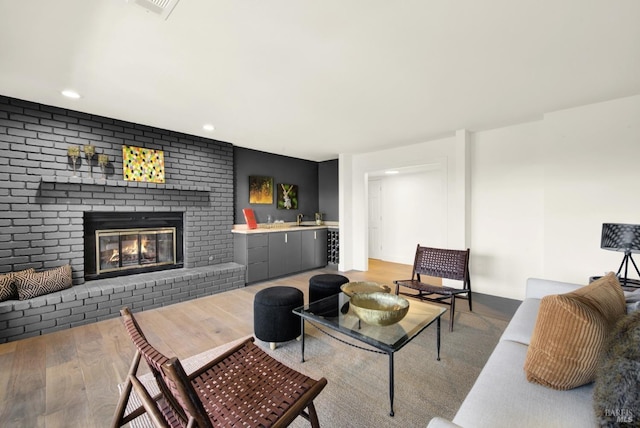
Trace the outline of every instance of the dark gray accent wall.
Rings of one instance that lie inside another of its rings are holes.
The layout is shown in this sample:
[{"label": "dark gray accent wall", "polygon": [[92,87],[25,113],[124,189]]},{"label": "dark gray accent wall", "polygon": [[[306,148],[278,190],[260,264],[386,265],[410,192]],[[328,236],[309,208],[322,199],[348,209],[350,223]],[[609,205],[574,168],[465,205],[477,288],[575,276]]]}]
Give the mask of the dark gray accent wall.
[{"label": "dark gray accent wall", "polygon": [[[233,261],[233,148],[231,144],[161,129],[0,96],[0,273],[30,268],[43,269],[71,263],[75,284],[83,282],[84,272],[83,211],[183,211],[185,220],[185,267],[192,268]],[[125,182],[122,177],[122,144],[164,151],[166,184]],[[110,158],[107,181],[102,178],[94,157],[93,178],[89,178],[86,160],[83,155],[79,164],[80,178],[73,177],[67,149],[70,145],[82,146],[89,143],[95,145],[98,153],[107,153]]]},{"label": "dark gray accent wall", "polygon": [[[258,223],[267,223],[267,215],[271,215],[273,220],[283,220],[287,222],[295,221],[298,213],[304,214],[304,221],[313,221],[315,212],[319,212],[318,181],[318,163],[310,161],[238,147],[234,147],[235,187],[235,224],[245,224],[242,208],[253,208]],[[249,176],[263,176],[274,177],[274,187],[281,183],[298,185],[298,210],[277,209],[276,201],[277,195],[274,189],[274,202],[268,205],[264,204],[249,204]]]},{"label": "dark gray accent wall", "polygon": [[323,214],[323,219],[327,221],[339,221],[339,188],[338,159],[328,161],[320,162],[318,166],[319,188],[319,209]]}]

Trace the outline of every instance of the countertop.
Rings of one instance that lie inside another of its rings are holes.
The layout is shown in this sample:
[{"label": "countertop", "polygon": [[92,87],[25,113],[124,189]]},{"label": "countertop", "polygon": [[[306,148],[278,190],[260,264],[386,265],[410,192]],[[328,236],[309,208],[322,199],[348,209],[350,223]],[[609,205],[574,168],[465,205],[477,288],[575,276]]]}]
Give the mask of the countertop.
[{"label": "countertop", "polygon": [[325,229],[337,229],[338,226],[337,222],[326,222],[322,225],[317,225],[314,223],[309,222],[309,223],[304,222],[299,226],[294,222],[290,223],[281,223],[259,224],[257,229],[248,229],[246,224],[233,225],[232,233],[245,234],[267,233],[280,232]]}]

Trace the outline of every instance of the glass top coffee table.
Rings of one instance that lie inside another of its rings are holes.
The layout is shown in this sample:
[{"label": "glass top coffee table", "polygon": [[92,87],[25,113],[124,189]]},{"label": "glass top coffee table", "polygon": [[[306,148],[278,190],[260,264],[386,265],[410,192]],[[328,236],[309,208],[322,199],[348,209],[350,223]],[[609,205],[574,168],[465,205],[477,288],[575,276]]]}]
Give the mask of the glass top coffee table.
[{"label": "glass top coffee table", "polygon": [[389,382],[390,416],[394,416],[393,402],[394,396],[394,353],[398,351],[430,325],[435,322],[437,327],[436,352],[438,362],[440,358],[440,318],[445,313],[446,309],[436,305],[408,298],[410,304],[408,314],[399,322],[389,326],[376,326],[367,324],[359,319],[354,312],[349,310],[349,296],[342,293],[319,300],[293,310],[293,312],[301,317],[301,330],[302,334],[301,347],[302,362],[304,362],[305,335],[304,330],[305,320],[314,324],[323,326],[376,348],[371,350],[354,345],[329,334],[332,337],[352,346],[378,353],[386,353],[389,357]]}]

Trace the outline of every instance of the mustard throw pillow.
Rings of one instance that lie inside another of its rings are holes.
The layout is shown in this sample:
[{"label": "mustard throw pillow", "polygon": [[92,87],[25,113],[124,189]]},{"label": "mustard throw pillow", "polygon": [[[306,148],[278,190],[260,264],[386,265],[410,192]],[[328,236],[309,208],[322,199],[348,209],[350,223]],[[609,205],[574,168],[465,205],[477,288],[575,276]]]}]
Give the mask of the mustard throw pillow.
[{"label": "mustard throw pillow", "polygon": [[542,299],[525,362],[524,369],[528,380],[557,390],[568,390],[592,382],[601,356],[604,351],[608,336],[617,322],[626,312],[624,295],[619,282],[612,272],[585,287],[570,293],[546,296]]}]

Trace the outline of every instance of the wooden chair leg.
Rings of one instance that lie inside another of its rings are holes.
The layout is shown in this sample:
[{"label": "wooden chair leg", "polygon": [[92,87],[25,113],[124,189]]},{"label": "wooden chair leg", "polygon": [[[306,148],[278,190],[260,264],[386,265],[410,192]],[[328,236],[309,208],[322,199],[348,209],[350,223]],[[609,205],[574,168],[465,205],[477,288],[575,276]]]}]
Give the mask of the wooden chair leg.
[{"label": "wooden chair leg", "polygon": [[469,288],[468,295],[469,311],[472,312],[472,293],[470,289]]},{"label": "wooden chair leg", "polygon": [[146,389],[135,376],[128,376],[132,383],[133,388],[140,399],[143,403],[143,406],[147,413],[147,415],[150,419],[155,427],[162,428],[169,428],[169,425],[165,421],[161,413],[156,404],[155,400],[151,397]]},{"label": "wooden chair leg", "polygon": [[141,355],[137,349],[127,376],[125,385],[118,401],[115,413],[110,427],[115,428],[121,427],[125,423],[124,416],[129,399],[133,386],[130,378],[135,376],[139,366]]},{"label": "wooden chair leg", "polygon": [[320,428],[319,420],[318,419],[314,404],[311,401],[307,407],[308,412],[309,420],[310,423],[312,428]]}]

